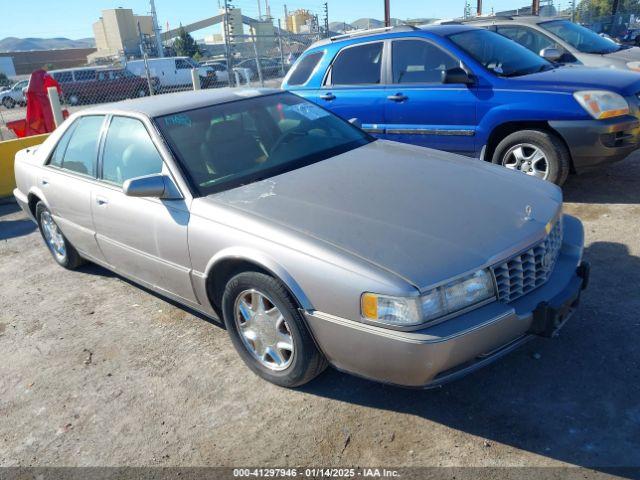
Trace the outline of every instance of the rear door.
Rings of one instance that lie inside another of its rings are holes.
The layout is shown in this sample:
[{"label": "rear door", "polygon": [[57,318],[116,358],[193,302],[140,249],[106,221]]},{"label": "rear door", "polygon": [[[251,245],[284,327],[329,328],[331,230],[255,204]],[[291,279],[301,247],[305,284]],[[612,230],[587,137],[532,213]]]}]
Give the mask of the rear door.
[{"label": "rear door", "polygon": [[196,301],[190,281],[190,260],[187,243],[187,227],[189,220],[189,211],[183,199],[169,200],[154,198],[139,198],[126,196],[121,188],[125,180],[141,176],[159,173],[171,175],[143,122],[137,118],[114,116],[110,121],[105,137],[99,172],[99,180],[92,189],[91,202],[97,242],[106,260],[114,269],[142,282],[190,301]]},{"label": "rear door", "polygon": [[329,69],[322,88],[316,91],[309,99],[347,120],[357,118],[362,125],[363,129],[372,133],[379,133],[384,122],[384,109],[387,102],[383,76],[383,52],[386,46],[382,40],[346,46],[336,56]]},{"label": "rear door", "polygon": [[95,240],[95,231],[92,219],[90,202],[91,190],[95,181],[99,140],[102,133],[105,117],[97,115],[79,117],[67,130],[58,143],[40,177],[39,182],[54,219],[63,233],[74,247],[82,253],[97,259],[103,259]]},{"label": "rear door", "polygon": [[463,84],[442,84],[443,73],[448,69],[462,66],[460,60],[428,39],[414,38],[392,40],[390,49],[391,78],[384,94],[386,139],[470,155],[475,153],[476,108],[477,100],[474,86]]}]

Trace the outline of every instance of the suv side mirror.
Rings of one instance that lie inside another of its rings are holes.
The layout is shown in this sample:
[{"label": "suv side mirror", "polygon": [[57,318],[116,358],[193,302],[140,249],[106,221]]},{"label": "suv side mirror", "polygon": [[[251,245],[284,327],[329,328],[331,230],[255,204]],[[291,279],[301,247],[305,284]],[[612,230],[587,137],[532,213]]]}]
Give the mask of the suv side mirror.
[{"label": "suv side mirror", "polygon": [[559,49],[555,48],[543,48],[539,53],[540,56],[545,59],[552,62],[557,62],[562,56],[562,54]]},{"label": "suv side mirror", "polygon": [[125,195],[133,197],[150,197],[168,199],[181,198],[177,192],[177,188],[168,176],[160,174],[153,174],[144,176],[132,178],[125,181],[123,185],[123,191]]},{"label": "suv side mirror", "polygon": [[473,83],[473,79],[465,70],[460,67],[455,67],[446,70],[442,72],[442,84],[466,84],[468,85]]}]

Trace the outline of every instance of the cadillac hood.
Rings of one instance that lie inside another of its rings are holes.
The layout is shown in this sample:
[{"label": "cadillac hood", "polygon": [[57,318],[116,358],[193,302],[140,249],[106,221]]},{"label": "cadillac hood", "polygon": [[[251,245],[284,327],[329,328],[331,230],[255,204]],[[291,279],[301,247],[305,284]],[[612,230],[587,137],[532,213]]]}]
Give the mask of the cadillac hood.
[{"label": "cadillac hood", "polygon": [[452,277],[498,262],[544,238],[546,225],[558,218],[562,201],[560,189],[549,183],[493,165],[447,153],[399,143],[379,140],[344,154],[262,181],[212,195],[205,200],[242,210],[267,222],[302,233],[311,239],[359,258],[374,267],[381,268],[402,278],[420,290]]}]

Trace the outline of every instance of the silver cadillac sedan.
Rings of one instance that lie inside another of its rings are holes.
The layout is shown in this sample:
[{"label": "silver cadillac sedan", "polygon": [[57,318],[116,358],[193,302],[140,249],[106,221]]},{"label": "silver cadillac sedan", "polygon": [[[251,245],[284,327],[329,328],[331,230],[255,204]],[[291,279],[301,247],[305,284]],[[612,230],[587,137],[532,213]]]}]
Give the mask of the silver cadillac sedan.
[{"label": "silver cadillac sedan", "polygon": [[224,90],[172,94],[101,106],[75,113],[40,146],[17,153],[15,199],[37,224],[55,261],[65,268],[76,268],[86,259],[213,318],[222,318],[241,359],[258,375],[280,386],[295,387],[310,381],[328,366],[382,382],[415,387],[433,387],[482,367],[536,336],[552,337],[573,312],[588,281],[589,266],[582,261],[584,235],[580,220],[562,213],[562,194],[557,186],[503,168],[442,152],[372,138],[355,126],[294,95],[276,90]]}]

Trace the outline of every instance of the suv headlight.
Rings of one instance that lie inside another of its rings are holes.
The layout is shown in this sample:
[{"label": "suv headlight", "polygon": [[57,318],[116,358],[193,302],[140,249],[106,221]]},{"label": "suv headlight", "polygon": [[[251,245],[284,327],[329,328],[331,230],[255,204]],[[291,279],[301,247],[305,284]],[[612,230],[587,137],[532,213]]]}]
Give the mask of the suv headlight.
[{"label": "suv headlight", "polygon": [[361,297],[361,313],[364,319],[394,326],[413,326],[428,322],[472,306],[495,296],[493,277],[488,269],[484,269],[454,281],[431,290],[418,297],[397,297],[366,292]]},{"label": "suv headlight", "polygon": [[636,61],[632,61],[626,63],[627,68],[634,71],[640,71],[640,62]]},{"label": "suv headlight", "polygon": [[601,90],[576,91],[573,95],[577,102],[595,119],[604,119],[629,114],[630,109],[627,101],[620,95],[614,92]]}]

